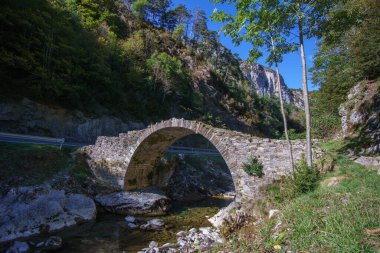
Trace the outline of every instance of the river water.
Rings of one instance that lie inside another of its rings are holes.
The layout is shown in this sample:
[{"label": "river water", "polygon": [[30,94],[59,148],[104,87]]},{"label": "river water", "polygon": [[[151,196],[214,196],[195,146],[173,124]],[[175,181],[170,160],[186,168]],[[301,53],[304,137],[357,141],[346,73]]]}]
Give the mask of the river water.
[{"label": "river water", "polygon": [[[198,227],[211,226],[206,217],[211,217],[219,211],[223,207],[227,206],[232,200],[209,198],[204,200],[190,203],[186,202],[174,202],[172,210],[168,215],[158,217],[166,222],[165,229],[160,231],[153,231],[131,230],[127,228],[127,224],[124,220],[124,216],[102,213],[98,214],[96,221],[91,224],[86,224],[57,234],[62,237],[64,243],[62,249],[58,252],[67,253],[99,253],[128,252],[126,253],[136,252],[148,246],[150,241],[157,241],[161,245],[167,242],[176,242],[176,233],[182,230],[188,230],[193,227]],[[154,217],[144,217],[144,219],[151,219]]]}]

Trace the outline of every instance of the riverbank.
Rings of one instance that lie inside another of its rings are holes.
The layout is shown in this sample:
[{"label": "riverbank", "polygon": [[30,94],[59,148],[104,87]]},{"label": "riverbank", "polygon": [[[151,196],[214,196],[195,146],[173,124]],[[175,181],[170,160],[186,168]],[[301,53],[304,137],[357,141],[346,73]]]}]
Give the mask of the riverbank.
[{"label": "riverbank", "polygon": [[[360,164],[365,159],[344,155],[344,143],[340,141],[330,141],[322,145],[331,163],[328,170],[323,173],[315,190],[307,193],[294,196],[287,194],[290,185],[287,185],[285,180],[279,181],[271,186],[267,191],[266,199],[259,201],[251,211],[251,220],[243,226],[236,229],[227,234],[229,240],[224,244],[214,248],[213,252],[337,252],[380,252],[380,166],[364,166]],[[377,160],[368,156],[368,160]],[[325,159],[325,165],[329,162]]]},{"label": "riverbank", "polygon": [[212,225],[208,222],[208,218],[214,215],[223,207],[229,204],[231,200],[226,200],[213,198],[209,198],[198,202],[173,202],[172,210],[166,215],[153,217],[139,216],[134,216],[142,222],[157,218],[161,219],[165,223],[164,228],[157,230],[130,229],[124,215],[118,215],[107,212],[99,212],[94,220],[77,226],[53,233],[48,233],[40,234],[27,238],[16,240],[19,242],[26,243],[30,249],[34,249],[33,245],[37,245],[45,241],[52,236],[55,236],[62,239],[62,243],[57,252],[64,253],[76,253],[89,252],[93,253],[112,252],[136,252],[148,246],[152,240],[160,244],[171,243],[175,243],[177,238],[176,234],[181,231],[186,231],[193,228],[208,227]]},{"label": "riverbank", "polygon": [[[49,146],[0,143],[0,161],[3,166],[0,169],[0,195],[1,203],[0,208],[2,213],[0,231],[0,251],[5,251],[13,244],[14,240],[18,241],[15,247],[25,247],[24,241],[31,250],[41,249],[45,241],[52,236],[62,239],[60,243],[60,252],[81,252],[85,251],[102,252],[101,249],[111,248],[120,251],[134,252],[146,247],[152,241],[156,241],[161,244],[176,241],[176,233],[194,228],[211,226],[207,219],[215,214],[232,200],[210,198],[211,194],[222,196],[223,192],[231,192],[231,184],[226,184],[227,189],[223,191],[223,184],[214,179],[214,184],[208,188],[202,177],[211,178],[213,173],[218,177],[220,169],[225,174],[222,161],[216,160],[208,161],[203,157],[198,159],[194,158],[177,159],[167,165],[173,166],[174,175],[165,189],[170,198],[166,197],[164,192],[152,189],[147,189],[140,193],[118,192],[95,177],[91,170],[86,164],[85,157],[74,148],[60,148]],[[141,224],[157,215],[165,224],[164,228],[158,231],[150,230],[130,229],[124,219],[126,215],[135,215],[137,219],[141,220]],[[197,180],[188,181],[185,188],[180,186],[187,174],[187,173],[197,174]],[[226,180],[227,174],[221,179]],[[173,196],[177,197],[172,203]]]}]

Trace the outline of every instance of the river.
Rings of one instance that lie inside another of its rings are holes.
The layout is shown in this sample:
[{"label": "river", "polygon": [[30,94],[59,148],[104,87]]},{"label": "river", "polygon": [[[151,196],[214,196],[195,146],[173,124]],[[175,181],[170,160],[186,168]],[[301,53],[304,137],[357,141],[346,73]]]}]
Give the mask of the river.
[{"label": "river", "polygon": [[[165,229],[160,231],[152,231],[132,230],[128,229],[127,224],[124,220],[124,216],[117,215],[106,213],[99,213],[95,222],[70,229],[56,234],[63,238],[63,246],[59,252],[64,253],[96,253],[125,252],[127,253],[136,252],[148,246],[150,241],[154,240],[162,244],[168,242],[176,242],[176,233],[182,230],[188,230],[193,227],[198,227],[211,226],[207,219],[217,213],[223,207],[227,206],[232,200],[209,198],[201,201],[191,202],[173,202],[172,210],[168,215],[158,217],[166,222]],[[140,217],[144,219],[152,219],[152,217]]]}]

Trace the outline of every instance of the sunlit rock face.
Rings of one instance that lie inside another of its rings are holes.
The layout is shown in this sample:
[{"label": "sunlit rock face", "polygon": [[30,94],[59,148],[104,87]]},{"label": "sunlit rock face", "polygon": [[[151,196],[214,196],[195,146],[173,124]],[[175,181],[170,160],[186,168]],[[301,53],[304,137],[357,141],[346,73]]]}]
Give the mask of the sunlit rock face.
[{"label": "sunlit rock face", "polygon": [[353,140],[356,145],[351,145],[350,149],[356,153],[376,155],[380,153],[380,82],[366,81],[368,82],[362,82],[354,86],[347,95],[347,99],[344,103],[340,105],[339,112],[341,119],[342,132],[345,137]]},{"label": "sunlit rock face", "polygon": [[48,186],[27,186],[23,187],[13,188],[0,198],[0,243],[16,239],[22,237],[26,237],[46,232],[53,232],[85,222],[95,219],[96,215],[96,205],[92,199],[82,194],[68,194],[61,190],[55,190]]},{"label": "sunlit rock face", "polygon": [[[239,65],[244,75],[250,83],[252,88],[256,90],[259,95],[264,96],[278,96],[278,92],[276,88],[277,79],[276,72],[257,63],[251,63],[244,61]],[[284,81],[282,76],[280,74],[280,82],[282,90],[282,94],[284,102],[289,104],[293,104],[299,108],[303,108],[304,104],[303,103],[302,96],[299,95],[302,93],[297,90],[292,90],[288,88]]]}]

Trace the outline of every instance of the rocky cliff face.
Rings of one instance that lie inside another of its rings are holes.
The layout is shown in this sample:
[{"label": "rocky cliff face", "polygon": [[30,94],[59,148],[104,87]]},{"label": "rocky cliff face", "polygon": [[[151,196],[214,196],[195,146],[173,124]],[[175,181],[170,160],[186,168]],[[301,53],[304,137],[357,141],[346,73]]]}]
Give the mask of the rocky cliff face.
[{"label": "rocky cliff face", "polygon": [[[277,80],[276,72],[257,63],[250,63],[243,61],[240,66],[243,73],[252,86],[257,92],[260,95],[265,96],[278,96],[278,93],[275,87]],[[284,81],[282,76],[280,76],[280,83],[282,88],[282,92],[283,98],[285,103],[292,104],[300,108],[303,108],[302,92],[299,90],[292,90],[288,88]]]},{"label": "rocky cliff face", "polygon": [[130,121],[125,123],[120,119],[112,116],[90,117],[85,115],[79,111],[71,111],[58,107],[52,107],[34,102],[28,99],[24,99],[21,103],[7,104],[0,104],[0,131],[21,134],[48,136],[59,138],[65,137],[66,141],[71,141],[87,143],[95,142],[96,138],[101,135],[116,135],[122,132],[126,132],[131,130],[145,128],[143,123]]},{"label": "rocky cliff face", "polygon": [[352,150],[358,153],[375,154],[380,153],[380,82],[362,82],[352,88],[347,97],[347,101],[340,106],[339,113],[341,117],[343,135],[353,141]]}]

